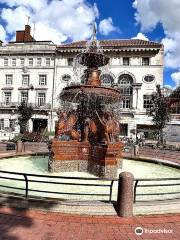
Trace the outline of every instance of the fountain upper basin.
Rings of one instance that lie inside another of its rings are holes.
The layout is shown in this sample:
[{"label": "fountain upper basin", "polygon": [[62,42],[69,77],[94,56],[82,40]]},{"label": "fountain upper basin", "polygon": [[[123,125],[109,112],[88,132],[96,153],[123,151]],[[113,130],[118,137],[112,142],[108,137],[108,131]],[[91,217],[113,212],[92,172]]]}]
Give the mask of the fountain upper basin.
[{"label": "fountain upper basin", "polygon": [[86,85],[78,86],[80,85],[75,85],[73,86],[65,87],[60,95],[60,99],[64,101],[67,101],[77,103],[81,102],[83,98],[86,99],[86,98],[103,101],[104,104],[109,103],[114,103],[118,102],[121,98],[121,94],[120,91],[109,87],[99,86]]},{"label": "fountain upper basin", "polygon": [[86,52],[78,54],[76,58],[78,63],[82,65],[87,66],[89,68],[96,68],[107,65],[109,62],[110,58],[107,56],[101,53],[93,52]]}]

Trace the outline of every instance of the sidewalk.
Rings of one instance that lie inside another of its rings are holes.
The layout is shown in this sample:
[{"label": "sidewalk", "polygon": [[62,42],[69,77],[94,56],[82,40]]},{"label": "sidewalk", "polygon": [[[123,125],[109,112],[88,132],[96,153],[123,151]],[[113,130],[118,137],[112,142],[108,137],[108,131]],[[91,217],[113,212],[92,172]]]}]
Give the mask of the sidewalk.
[{"label": "sidewalk", "polygon": [[[0,239],[3,240],[71,240],[133,240],[141,239],[151,240],[162,240],[166,239],[171,240],[180,240],[180,215],[153,215],[146,217],[121,218],[113,216],[86,216],[70,215],[54,213],[50,213],[30,210],[24,211],[20,211],[10,208],[0,208]],[[135,227],[142,227],[144,232],[142,235],[135,235]],[[153,233],[160,231],[164,233]]]}]

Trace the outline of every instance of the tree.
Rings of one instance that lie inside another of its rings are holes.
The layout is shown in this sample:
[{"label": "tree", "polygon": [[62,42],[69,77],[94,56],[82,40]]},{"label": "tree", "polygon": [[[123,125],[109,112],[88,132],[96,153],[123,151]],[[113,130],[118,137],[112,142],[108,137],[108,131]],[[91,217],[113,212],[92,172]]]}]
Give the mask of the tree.
[{"label": "tree", "polygon": [[155,126],[157,136],[158,140],[158,145],[163,145],[164,141],[163,134],[163,130],[169,120],[169,113],[167,104],[166,100],[164,96],[161,92],[160,85],[157,85],[156,88],[156,92],[153,94],[152,99],[152,106],[150,110],[150,116],[152,116],[152,120]]},{"label": "tree", "polygon": [[21,105],[18,106],[18,112],[19,116],[18,119],[18,123],[20,126],[20,133],[22,133],[22,134],[27,131],[27,124],[29,120],[30,119],[31,119],[33,113],[33,109],[32,106],[28,106],[27,103],[22,102]]}]

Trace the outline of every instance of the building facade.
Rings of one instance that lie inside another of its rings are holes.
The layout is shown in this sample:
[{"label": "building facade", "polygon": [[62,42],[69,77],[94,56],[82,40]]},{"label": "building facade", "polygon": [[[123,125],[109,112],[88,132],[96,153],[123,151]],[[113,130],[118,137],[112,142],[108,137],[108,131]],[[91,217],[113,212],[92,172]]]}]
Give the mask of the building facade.
[{"label": "building facade", "polygon": [[[46,131],[53,131],[57,120],[57,112],[59,105],[59,95],[62,89],[68,85],[73,84],[84,84],[83,68],[76,76],[74,72],[73,58],[86,47],[86,41],[77,42],[61,45],[56,45],[50,41],[36,41],[30,34],[30,28],[27,24],[24,31],[16,31],[16,42],[10,42],[4,46],[0,45],[0,51],[1,55],[0,60],[0,140],[13,138],[19,132],[17,108],[23,101],[33,106],[34,112],[32,118],[29,122],[29,131],[41,132]],[[147,116],[147,111],[151,106],[151,97],[156,88],[157,83],[163,86],[163,46],[159,43],[135,39],[130,40],[107,40],[99,41],[100,46],[105,54],[110,57],[110,61],[109,66],[103,69],[101,75],[102,85],[114,87],[120,90],[122,94],[122,101],[120,107],[120,114],[121,134],[130,137],[136,137],[137,132],[143,131],[146,136],[152,127],[151,117]]]}]

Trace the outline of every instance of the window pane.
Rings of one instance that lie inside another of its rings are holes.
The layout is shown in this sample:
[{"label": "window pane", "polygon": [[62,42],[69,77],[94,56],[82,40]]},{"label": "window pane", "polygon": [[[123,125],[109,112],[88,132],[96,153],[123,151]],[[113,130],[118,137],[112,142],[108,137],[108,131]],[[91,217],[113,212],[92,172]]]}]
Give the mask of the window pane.
[{"label": "window pane", "polygon": [[67,59],[68,65],[69,66],[73,66],[73,58],[69,58]]},{"label": "window pane", "polygon": [[154,81],[155,77],[154,75],[146,75],[144,78],[145,83],[146,82],[150,82]]},{"label": "window pane", "polygon": [[6,85],[12,85],[13,83],[13,75],[6,75]]},{"label": "window pane", "polygon": [[122,104],[122,108],[131,108],[132,106],[132,98],[133,90],[132,86],[133,80],[131,76],[127,74],[124,74],[120,76],[118,80],[118,86],[121,93],[123,97]]},{"label": "window pane", "polygon": [[142,59],[142,65],[149,65],[149,57],[145,57],[143,58]]},{"label": "window pane", "polygon": [[46,58],[46,66],[50,66],[50,58]]},{"label": "window pane", "polygon": [[103,74],[100,76],[100,80],[101,80],[103,85],[107,86],[111,86],[114,82],[114,81],[113,77],[109,74]]},{"label": "window pane", "polygon": [[0,130],[4,130],[4,119],[0,119]]},{"label": "window pane", "polygon": [[152,96],[150,95],[144,95],[143,98],[143,107],[146,109],[150,109],[152,106]]},{"label": "window pane", "polygon": [[29,75],[22,75],[22,86],[29,86]]},{"label": "window pane", "polygon": [[71,76],[67,74],[66,74],[62,76],[62,80],[67,82],[71,80]]},{"label": "window pane", "polygon": [[33,58],[29,58],[29,66],[33,66]]},{"label": "window pane", "polygon": [[20,58],[20,63],[23,67],[25,63],[25,59],[24,58]]},{"label": "window pane", "polygon": [[4,66],[8,66],[8,59],[6,57],[4,60]]},{"label": "window pane", "polygon": [[46,85],[47,85],[46,77],[47,79],[46,75],[39,75],[39,85],[43,86]]},{"label": "window pane", "polygon": [[129,66],[129,59],[130,58],[127,57],[123,58],[123,65],[127,66],[128,64]]},{"label": "window pane", "polygon": [[16,121],[15,119],[9,119],[9,127],[11,131],[15,131],[15,127]]},{"label": "window pane", "polygon": [[37,65],[40,66],[41,66],[42,62],[42,58],[37,58]]},{"label": "window pane", "polygon": [[132,98],[130,97],[124,97],[122,101],[122,108],[127,109],[131,108],[132,106]]},{"label": "window pane", "polygon": [[11,92],[4,92],[4,104],[7,105],[11,104]]},{"label": "window pane", "polygon": [[28,92],[21,92],[21,103],[27,103],[28,101]]},{"label": "window pane", "polygon": [[16,59],[12,59],[12,66],[16,66]]},{"label": "window pane", "polygon": [[44,106],[46,101],[46,94],[44,93],[38,93],[38,106]]}]

